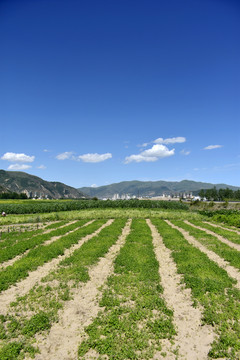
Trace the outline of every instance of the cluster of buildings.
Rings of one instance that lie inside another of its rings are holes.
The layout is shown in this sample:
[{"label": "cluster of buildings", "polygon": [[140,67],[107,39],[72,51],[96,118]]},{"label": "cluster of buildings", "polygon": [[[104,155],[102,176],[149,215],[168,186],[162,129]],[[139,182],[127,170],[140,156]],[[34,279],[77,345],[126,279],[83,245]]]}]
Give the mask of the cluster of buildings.
[{"label": "cluster of buildings", "polygon": [[31,191],[29,191],[25,189],[25,190],[21,192],[26,194],[28,198],[33,199],[49,199],[49,196],[41,192]]},{"label": "cluster of buildings", "polygon": [[178,201],[181,199],[187,201],[196,200],[200,200],[200,198],[199,196],[195,196],[191,193],[193,192],[182,192],[184,193],[164,194],[163,194],[159,196],[140,196],[125,194],[121,194],[115,193],[112,197],[104,198],[102,199],[105,200],[109,199],[112,200],[120,200],[139,199],[146,199],[159,200],[163,200],[167,201],[174,200]]}]

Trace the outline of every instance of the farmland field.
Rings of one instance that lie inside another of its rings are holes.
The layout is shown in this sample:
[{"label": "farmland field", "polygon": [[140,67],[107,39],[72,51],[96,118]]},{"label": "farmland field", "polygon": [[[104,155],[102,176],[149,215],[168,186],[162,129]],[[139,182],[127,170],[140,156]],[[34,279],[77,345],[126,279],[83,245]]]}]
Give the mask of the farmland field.
[{"label": "farmland field", "polygon": [[211,218],[182,209],[129,208],[119,209],[97,209],[93,208],[67,212],[11,215],[1,219],[0,228],[0,360],[30,359],[43,360],[59,359],[63,360],[78,359],[200,359],[240,359],[240,232],[239,228],[215,222]]}]

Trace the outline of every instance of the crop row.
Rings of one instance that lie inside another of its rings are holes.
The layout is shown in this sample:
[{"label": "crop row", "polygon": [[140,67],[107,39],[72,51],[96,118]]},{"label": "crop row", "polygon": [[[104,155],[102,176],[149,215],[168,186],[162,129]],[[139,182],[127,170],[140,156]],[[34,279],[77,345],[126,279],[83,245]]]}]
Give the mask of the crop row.
[{"label": "crop row", "polygon": [[8,267],[1,271],[0,276],[0,291],[6,290],[12,285],[21,280],[27,277],[29,272],[34,270],[45,263],[60,255],[63,255],[64,251],[72,246],[72,245],[77,243],[81,238],[94,231],[98,229],[107,220],[98,220],[85,227],[83,227],[70,234],[63,236],[54,242],[46,246],[42,245],[30,250],[27,255],[20,259],[16,261],[13,265]]},{"label": "crop row", "polygon": [[[11,307],[11,314],[0,317],[0,339],[2,339],[2,347],[0,354],[0,359],[17,359],[20,352],[22,357],[24,352],[34,355],[37,349],[32,346],[35,334],[41,331],[49,329],[58,318],[58,310],[62,308],[65,301],[69,300],[73,283],[68,280],[74,280],[74,285],[79,286],[89,279],[88,270],[90,265],[94,265],[98,261],[100,257],[104,256],[109,249],[117,240],[121,232],[126,220],[122,219],[117,219],[109,226],[101,230],[99,234],[93,237],[85,243],[68,258],[60,263],[59,269],[53,272],[42,281],[42,285],[34,287],[26,296],[19,298]],[[58,280],[60,285],[56,286],[48,284],[51,279]],[[32,313],[30,318],[28,313]]]},{"label": "crop row", "polygon": [[[145,220],[136,219],[132,221],[131,231],[114,263],[114,274],[109,277],[104,287],[100,305],[102,309],[94,320],[85,330],[85,339],[79,347],[78,355],[80,359],[88,357],[88,352],[95,351],[104,358],[113,359],[151,359],[157,351],[162,357],[166,355],[161,348],[162,339],[169,339],[173,344],[176,333],[173,323],[173,313],[167,306],[162,296],[163,290],[159,273],[159,265],[154,253],[151,231]],[[126,221],[125,219],[116,219],[111,225],[105,228],[96,236],[87,241],[77,250],[59,264],[58,268],[43,279],[41,286],[37,285],[25,296],[17,299],[7,316],[0,316],[0,342],[2,346],[0,353],[0,360],[21,359],[24,353],[35,354],[37,350],[34,343],[34,338],[37,333],[50,329],[53,323],[59,320],[59,309],[63,308],[65,302],[71,299],[73,287],[78,287],[89,280],[89,266],[96,264],[100,257],[104,256],[112,245],[116,242]],[[189,243],[179,231],[171,227],[163,220],[152,218],[151,220],[162,237],[165,245],[170,251],[185,284],[191,291],[194,306],[201,306],[203,315],[201,323],[211,325],[217,335],[209,353],[209,358],[223,358],[234,360],[238,358],[240,350],[240,291],[235,287],[236,281],[228,276],[227,272],[210,259],[198,249]],[[18,261],[6,272],[8,268],[0,273],[0,282],[3,290],[26,276],[28,272],[59,255],[82,237],[93,232],[103,224],[105,220],[97,220],[91,224],[61,238],[50,245],[37,247],[29,252],[27,256]],[[186,230],[200,242],[226,259],[239,269],[237,251],[222,243],[212,236],[181,221],[170,220],[176,225]],[[225,237],[229,236],[236,240],[235,234],[223,229]],[[196,225],[209,227],[201,222],[192,221]]]},{"label": "crop row", "polygon": [[18,204],[10,204],[8,203],[4,204],[0,203],[0,212],[4,211],[8,214],[29,214],[54,212],[63,211],[68,211],[85,209],[100,208],[154,208],[169,209],[188,210],[188,206],[180,202],[174,201],[170,202],[166,201],[160,201],[142,200],[133,199],[129,200],[119,200],[115,201],[109,200],[105,201],[101,200],[86,200],[64,201],[59,200],[58,202],[54,201],[54,202],[49,201],[43,202],[38,203],[33,201],[32,203],[27,202]]},{"label": "crop row", "polygon": [[16,231],[15,231],[8,233],[7,232],[3,233],[2,234],[2,240],[0,243],[0,249],[11,246],[17,242],[24,240],[29,239],[37,235],[39,235],[48,230],[56,229],[68,223],[65,221],[57,222],[59,223],[54,223],[43,228],[36,230],[26,230],[22,232]]},{"label": "crop row", "polygon": [[78,228],[83,225],[87,221],[85,220],[81,220],[77,222],[60,228],[59,228],[48,233],[42,234],[37,235],[26,239],[24,236],[22,239],[19,237],[17,242],[15,242],[12,246],[11,243],[10,243],[4,247],[1,251],[0,256],[0,263],[1,263],[10,259],[14,258],[15,256],[23,254],[26,250],[32,249],[47,241],[53,237],[63,235]]},{"label": "crop row", "polygon": [[200,221],[195,220],[191,220],[192,223],[198,226],[200,226],[207,229],[212,231],[221,236],[222,236],[232,242],[238,244],[240,244],[240,237],[238,233],[230,230],[214,226],[213,226],[210,224]]},{"label": "crop row", "polygon": [[161,350],[161,339],[170,339],[175,335],[175,331],[172,321],[172,311],[168,309],[162,297],[163,290],[160,284],[160,279],[158,270],[159,266],[154,254],[151,233],[149,228],[144,220],[133,220],[130,235],[127,237],[125,246],[121,249],[119,254],[115,261],[114,273],[108,280],[100,304],[103,308],[94,321],[86,329],[87,337],[85,341],[79,346],[78,356],[83,359],[90,349],[94,349],[100,356],[107,355],[107,359],[147,359],[151,358],[156,350]]},{"label": "crop row", "polygon": [[217,254],[222,258],[230,263],[230,264],[238,269],[240,269],[240,259],[239,252],[235,249],[224,243],[220,241],[214,236],[210,234],[208,234],[202,230],[193,227],[189,225],[182,221],[172,221],[173,224],[178,226],[185,230],[202,244],[210,250],[215,252]]},{"label": "crop row", "polygon": [[239,325],[240,311],[240,291],[234,287],[236,281],[228,276],[227,272],[218,266],[199,250],[191,245],[187,241],[180,232],[172,228],[162,220],[152,219],[153,224],[157,227],[159,232],[163,238],[164,245],[171,250],[174,261],[177,264],[178,272],[183,275],[184,281],[187,287],[191,289],[192,295],[195,305],[200,304],[203,308],[203,323],[213,326],[219,337],[214,340],[209,355],[212,358],[225,358],[234,360],[238,358],[240,347],[240,329]]},{"label": "crop row", "polygon": [[222,210],[217,210],[213,211],[209,210],[203,210],[199,211],[200,214],[211,218],[211,219],[215,221],[224,223],[231,226],[240,227],[240,211],[238,210],[234,210],[220,209]]}]

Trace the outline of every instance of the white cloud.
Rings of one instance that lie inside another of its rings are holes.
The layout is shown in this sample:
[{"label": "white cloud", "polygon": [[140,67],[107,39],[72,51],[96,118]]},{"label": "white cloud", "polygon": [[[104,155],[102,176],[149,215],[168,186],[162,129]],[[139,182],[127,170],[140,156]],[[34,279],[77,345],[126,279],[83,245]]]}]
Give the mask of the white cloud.
[{"label": "white cloud", "polygon": [[86,154],[80,155],[76,158],[79,160],[82,160],[84,162],[96,163],[105,161],[106,160],[112,158],[112,154],[110,153],[101,154],[95,153],[90,153]]},{"label": "white cloud", "polygon": [[91,187],[92,188],[96,188],[99,187],[95,184],[92,184]]},{"label": "white cloud", "polygon": [[31,168],[32,166],[24,164],[13,164],[9,166],[8,169],[9,170],[25,170]]},{"label": "white cloud", "polygon": [[45,165],[41,165],[36,168],[40,169],[46,169],[46,166]]},{"label": "white cloud", "polygon": [[30,156],[26,155],[23,153],[18,153],[6,152],[1,158],[1,160],[6,160],[10,162],[33,162],[35,158],[35,156]]},{"label": "white cloud", "polygon": [[184,137],[175,137],[171,138],[166,138],[168,139],[159,138],[153,141],[154,143],[159,144],[169,144],[182,143],[186,142],[186,138]]},{"label": "white cloud", "polygon": [[220,148],[224,146],[222,145],[210,145],[206,147],[205,146],[204,150],[210,150]]},{"label": "white cloud", "polygon": [[181,154],[186,156],[190,154],[191,152],[187,150],[181,150],[180,152]]},{"label": "white cloud", "polygon": [[63,152],[65,153],[58,154],[56,157],[58,160],[64,160],[72,158],[73,152]]},{"label": "white cloud", "polygon": [[153,145],[152,148],[146,150],[141,152],[140,154],[134,155],[134,154],[125,158],[125,163],[129,163],[134,161],[137,162],[144,162],[142,161],[149,162],[154,162],[161,158],[169,157],[170,156],[174,155],[175,149],[169,150],[165,145],[159,144],[155,144],[157,145]]},{"label": "white cloud", "polygon": [[156,157],[152,157],[142,156],[141,154],[137,155],[136,155],[132,154],[134,155],[128,156],[125,158],[125,162],[126,164],[134,161],[137,162],[144,162],[142,161],[149,162],[154,162],[158,160],[158,158]]}]

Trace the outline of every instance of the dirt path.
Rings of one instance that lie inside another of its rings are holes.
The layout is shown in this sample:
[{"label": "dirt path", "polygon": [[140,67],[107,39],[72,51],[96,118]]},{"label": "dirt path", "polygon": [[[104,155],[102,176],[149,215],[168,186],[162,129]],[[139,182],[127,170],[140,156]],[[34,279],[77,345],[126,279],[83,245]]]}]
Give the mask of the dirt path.
[{"label": "dirt path", "polygon": [[73,299],[66,304],[63,310],[60,314],[60,318],[59,322],[53,325],[48,336],[44,338],[40,335],[37,342],[40,349],[41,353],[36,355],[36,360],[60,360],[67,360],[76,359],[78,347],[84,336],[84,328],[91,323],[93,318],[96,317],[101,308],[98,304],[98,299],[100,295],[99,287],[102,286],[109,276],[113,271],[113,261],[116,257],[125,241],[126,238],[130,231],[130,227],[131,221],[129,220],[124,229],[116,244],[111,247],[105,257],[101,258],[97,265],[96,265],[89,270],[90,280],[79,289],[73,289]]},{"label": "dirt path", "polygon": [[186,220],[184,220],[185,223],[195,228],[203,231],[215,237],[220,241],[237,250],[240,251],[240,245],[232,242],[220,235],[208,229],[203,228],[199,226],[197,226]]},{"label": "dirt path", "polygon": [[[202,360],[206,359],[215,335],[212,327],[206,325],[202,326],[201,323],[202,314],[199,308],[195,308],[192,306],[191,293],[190,289],[183,288],[183,286],[181,282],[182,276],[178,274],[176,265],[171,256],[171,251],[165,247],[161,237],[156,228],[148,218],[147,222],[151,230],[156,257],[159,263],[159,272],[161,279],[161,285],[164,287],[163,296],[169,308],[171,308],[174,312],[174,323],[178,333],[174,339],[174,348],[179,350],[179,359],[190,360]],[[174,359],[177,357],[172,353],[173,349],[170,342],[165,340],[162,351],[167,353],[166,359]],[[154,359],[162,359],[161,355],[156,354]]]},{"label": "dirt path", "polygon": [[65,250],[64,254],[46,263],[42,266],[38,268],[34,271],[30,273],[28,277],[15,285],[11,286],[8,290],[4,291],[0,294],[0,314],[6,314],[9,304],[14,301],[17,296],[22,296],[26,294],[32,287],[50,272],[56,269],[59,263],[66,258],[70,256],[73,252],[81,247],[83,243],[87,241],[98,234],[105,227],[110,225],[114,220],[110,219],[103,225],[97,230],[93,233],[88,235],[80,240],[77,244],[74,245],[70,248]]},{"label": "dirt path", "polygon": [[188,242],[194,246],[207,255],[209,259],[215,262],[220,267],[227,271],[228,275],[233,278],[237,280],[237,285],[233,285],[239,289],[240,289],[240,274],[238,270],[232,266],[226,261],[212,251],[207,249],[207,248],[200,243],[186,231],[183,229],[173,224],[168,220],[165,220],[172,228],[176,229],[183,234],[183,235]]},{"label": "dirt path", "polygon": [[[1,264],[0,265],[0,271],[7,267],[12,265],[17,261],[28,254],[32,249],[28,249],[28,250],[21,254]],[[57,240],[63,236],[69,235],[71,233],[77,230],[82,227],[86,226],[92,223],[94,221],[92,220],[87,223],[75,229],[70,231],[63,235],[53,237],[42,244],[39,244],[44,246],[48,245]],[[68,226],[76,222],[77,221],[73,221],[73,222],[67,224],[60,227],[58,228],[61,228],[65,226]],[[50,229],[45,232],[40,235],[43,235],[53,230],[51,229]],[[35,248],[39,246],[38,244]]]},{"label": "dirt path", "polygon": [[218,227],[224,230],[231,231],[236,233],[240,235],[240,231],[234,229],[226,228],[220,225],[215,224],[207,221],[204,221],[204,223],[208,224],[214,227]]}]

